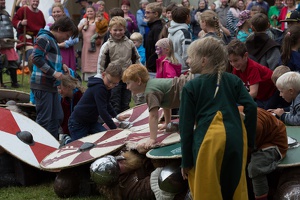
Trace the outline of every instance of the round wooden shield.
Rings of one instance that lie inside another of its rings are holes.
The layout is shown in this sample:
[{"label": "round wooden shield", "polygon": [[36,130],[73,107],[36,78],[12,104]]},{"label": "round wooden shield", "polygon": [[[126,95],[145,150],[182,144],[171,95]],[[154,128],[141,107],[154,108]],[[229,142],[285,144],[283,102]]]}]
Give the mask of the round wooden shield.
[{"label": "round wooden shield", "polygon": [[30,94],[28,93],[15,90],[1,89],[0,90],[0,102],[1,104],[5,104],[8,100],[13,100],[17,102],[18,103],[28,103],[30,100]]},{"label": "round wooden shield", "polygon": [[18,113],[8,110],[4,108],[0,108],[0,146],[8,152],[17,158],[26,163],[36,168],[40,168],[39,163],[49,154],[54,151],[59,147],[59,143],[49,132],[32,120]]},{"label": "round wooden shield", "polygon": [[[285,158],[282,159],[279,164],[278,167],[287,167],[300,166],[300,146],[298,142],[297,141],[297,145],[294,144],[293,147],[289,148],[287,151]],[[300,141],[300,126],[286,126],[287,135],[292,138],[293,138],[298,141]]]},{"label": "round wooden shield", "polygon": [[66,145],[60,149],[58,149],[49,155],[41,161],[40,166],[44,169],[48,171],[58,171],[62,169],[69,168],[90,162],[100,157],[116,151],[124,146],[126,138],[132,132],[128,130],[114,129],[116,130],[110,130],[90,135],[72,142]]},{"label": "round wooden shield", "polygon": [[177,143],[173,144],[161,147],[155,148],[147,152],[146,156],[149,158],[154,159],[170,159],[181,158],[181,145],[180,143]]},{"label": "round wooden shield", "polygon": [[[126,120],[122,122],[117,121],[119,120],[114,119],[115,124],[120,128],[127,129],[133,132],[134,132],[149,128],[149,113],[147,104],[142,104],[138,106],[136,106],[121,113],[121,115],[124,114],[130,114],[130,117]],[[159,109],[159,115],[160,117],[163,113],[163,109]],[[105,124],[104,126],[108,129],[109,129]]]}]

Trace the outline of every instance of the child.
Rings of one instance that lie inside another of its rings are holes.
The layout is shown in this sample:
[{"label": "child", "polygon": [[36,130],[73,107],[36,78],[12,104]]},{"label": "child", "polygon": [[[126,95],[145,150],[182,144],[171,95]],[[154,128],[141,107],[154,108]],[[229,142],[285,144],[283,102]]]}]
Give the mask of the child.
[{"label": "child", "polygon": [[176,3],[171,2],[166,8],[166,18],[167,16],[166,20],[162,20],[164,23],[164,25],[159,35],[159,39],[168,37],[168,29],[170,26],[170,24],[172,20],[172,10],[177,7]]},{"label": "child", "polygon": [[40,30],[36,39],[32,55],[34,67],[31,77],[30,89],[32,90],[35,99],[37,116],[35,121],[42,126],[58,140],[58,129],[63,116],[62,109],[59,101],[57,87],[59,84],[56,80],[61,80],[63,75],[61,71],[68,72],[68,67],[62,64],[62,56],[61,58],[59,47],[57,43],[63,42],[71,37],[74,38],[78,36],[78,30],[73,21],[68,17],[60,17],[50,28],[50,32],[44,29]]},{"label": "child", "polygon": [[284,123],[279,120],[269,112],[263,109],[259,108],[257,110],[257,121],[255,141],[255,148],[251,154],[251,160],[247,167],[249,176],[252,180],[253,190],[255,195],[255,199],[263,200],[267,200],[269,189],[267,175],[274,171],[277,167],[280,160],[285,157],[288,148],[286,128]]},{"label": "child", "polygon": [[277,108],[273,105],[270,105],[275,92],[276,88],[271,79],[272,74],[272,70],[264,66],[263,66],[249,58],[246,46],[244,43],[236,39],[229,43],[227,48],[228,50],[228,56],[230,64],[233,66],[233,74],[237,75],[243,82],[245,87],[246,87],[253,99],[255,99],[258,106],[265,109],[273,108]]},{"label": "child", "polygon": [[[122,63],[122,69],[125,70],[129,66],[136,63],[140,63],[140,57],[134,44],[129,38],[125,36],[126,25],[126,21],[123,17],[115,16],[110,20],[109,25],[110,38],[102,46],[100,50],[97,67],[97,77],[101,77],[101,73],[103,73],[107,67],[109,63]],[[129,104],[131,100],[131,95],[130,91],[126,89],[126,84],[121,81],[112,91],[111,102],[113,107],[118,114],[128,109],[129,109]]]},{"label": "child", "polygon": [[246,44],[247,49],[249,53],[254,59],[255,57],[255,61],[262,65],[267,67],[273,71],[279,64],[280,62],[280,45],[276,43],[273,39],[270,38],[266,32],[270,25],[268,19],[267,15],[266,15],[262,13],[256,13],[251,19],[251,27],[254,33],[254,34],[247,39]]},{"label": "child", "polygon": [[230,38],[230,34],[229,30],[222,26],[220,27],[219,19],[216,13],[210,10],[205,10],[200,16],[200,20],[199,18],[201,29],[203,30],[198,34],[200,34],[199,36],[201,39],[201,32],[204,32],[204,37],[208,37],[211,36],[221,40],[226,44],[228,43],[228,38],[227,40],[228,35]]},{"label": "child", "polygon": [[145,53],[145,49],[143,45],[143,37],[139,32],[135,32],[131,34],[130,38],[133,42],[140,56],[140,60],[141,64],[145,65],[146,60]]},{"label": "child", "polygon": [[96,52],[96,43],[95,43],[97,38],[99,37],[103,38],[107,31],[108,27],[108,22],[103,16],[103,12],[101,11],[97,11],[96,16],[96,22],[95,20],[96,28],[96,32],[91,38],[91,48],[88,50],[91,52]]},{"label": "child", "polygon": [[98,121],[98,115],[105,122],[110,129],[115,129],[117,128],[111,117],[114,117],[121,121],[129,117],[128,115],[117,115],[109,101],[111,93],[111,89],[118,85],[122,75],[122,66],[111,63],[102,74],[102,78],[94,77],[90,77],[88,83],[88,88],[85,92],[80,100],[74,109],[69,119],[68,123],[68,127],[70,132],[70,136],[65,137],[62,141],[62,146],[72,141],[79,139],[88,135],[107,130]]},{"label": "child", "polygon": [[158,56],[158,58],[156,61],[156,78],[174,78],[175,76],[179,77],[181,73],[181,65],[175,57],[173,47],[172,41],[171,40],[167,38],[163,38],[158,41],[155,46],[156,46],[156,52]]},{"label": "child", "polygon": [[175,108],[179,108],[179,101],[180,92],[184,84],[187,82],[188,78],[182,75],[178,78],[176,77],[172,79],[161,79],[157,78],[153,79],[149,79],[149,74],[146,68],[139,64],[135,64],[128,67],[124,72],[122,78],[123,82],[127,83],[127,88],[131,91],[133,95],[137,94],[144,93],[146,101],[148,106],[149,114],[149,119],[150,137],[145,144],[141,144],[141,146],[148,149],[157,142],[156,141],[158,126],[158,119],[159,121],[158,111],[160,107],[164,109],[164,115],[165,123],[159,129],[165,129],[167,125],[171,120],[171,109]]},{"label": "child", "polygon": [[75,78],[69,75],[62,77],[61,84],[58,89],[59,92],[62,98],[61,101],[62,111],[63,109],[64,116],[63,120],[61,124],[62,132],[64,134],[68,134],[69,136],[68,121],[70,116],[73,111],[75,106],[76,106],[83,94],[84,90],[84,89],[78,79]]},{"label": "child", "polygon": [[188,70],[188,66],[186,65],[187,55],[187,49],[190,44],[191,44],[192,40],[192,35],[190,31],[189,32],[190,16],[190,11],[188,8],[184,7],[175,7],[172,11],[172,17],[174,19],[170,22],[170,26],[168,29],[169,35],[168,33],[168,38],[173,42],[174,48],[174,52],[175,56],[181,65],[182,69],[182,73],[186,72]]},{"label": "child", "polygon": [[146,52],[146,66],[149,72],[151,72],[155,73],[156,71],[156,66],[155,62],[157,58],[158,58],[156,53],[155,52],[155,45],[156,43],[159,39],[159,35],[161,31],[163,28],[163,23],[161,19],[160,18],[162,12],[161,3],[153,2],[155,3],[150,3],[146,6],[145,15],[146,20],[148,20],[149,31],[146,40],[145,48]]},{"label": "child", "polygon": [[281,57],[283,65],[285,65],[289,67],[291,71],[300,71],[300,54],[298,50],[300,47],[300,25],[295,25],[290,27],[284,37],[282,47],[282,53]]},{"label": "child", "polygon": [[237,39],[243,42],[246,42],[246,40],[249,35],[252,31],[251,26],[249,19],[251,18],[250,11],[248,10],[243,10],[239,15],[239,22],[237,24],[238,30]]},{"label": "child", "polygon": [[[181,171],[184,179],[188,179],[191,193],[193,199],[248,199],[245,169],[247,158],[247,147],[254,148],[257,109],[255,103],[243,85],[242,81],[237,77],[229,73],[225,72],[228,56],[224,44],[219,40],[212,37],[206,37],[193,42],[188,49],[188,63],[192,72],[201,74],[200,76],[186,83],[182,91],[180,106],[180,122],[179,127],[180,131],[182,156]],[[245,108],[245,122],[241,118],[236,104],[242,104]]]},{"label": "child", "polygon": [[299,126],[300,124],[300,74],[297,72],[287,72],[279,77],[276,82],[276,86],[280,92],[280,96],[282,96],[287,102],[291,102],[290,111],[289,113],[285,113],[284,109],[280,108],[277,109],[272,111],[274,113],[286,124],[288,125]]}]

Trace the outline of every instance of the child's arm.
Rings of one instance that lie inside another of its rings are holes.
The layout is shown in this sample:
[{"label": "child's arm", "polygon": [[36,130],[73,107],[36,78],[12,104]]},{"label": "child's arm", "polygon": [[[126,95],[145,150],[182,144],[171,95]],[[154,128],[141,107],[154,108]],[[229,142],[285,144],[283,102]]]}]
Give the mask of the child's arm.
[{"label": "child's arm", "polygon": [[253,99],[256,98],[258,91],[259,87],[259,83],[257,83],[253,85],[250,85],[249,89],[250,89],[249,93],[250,95]]},{"label": "child's arm", "polygon": [[154,107],[156,108],[152,108],[149,113],[149,122],[150,134],[150,138],[146,141],[148,142],[144,143],[144,148],[148,149],[154,144],[155,144],[157,136],[158,126],[158,107]]},{"label": "child's arm", "polygon": [[167,125],[171,122],[171,109],[164,109],[166,108],[163,109],[164,113],[164,117],[165,121],[163,125],[163,126],[160,127],[159,130],[166,129]]},{"label": "child's arm", "polygon": [[293,109],[291,106],[291,109],[289,113],[284,113],[286,112],[282,111],[283,112],[281,116],[280,117],[281,120],[285,123],[289,125],[298,126],[300,125],[300,104],[298,104],[293,107]]}]

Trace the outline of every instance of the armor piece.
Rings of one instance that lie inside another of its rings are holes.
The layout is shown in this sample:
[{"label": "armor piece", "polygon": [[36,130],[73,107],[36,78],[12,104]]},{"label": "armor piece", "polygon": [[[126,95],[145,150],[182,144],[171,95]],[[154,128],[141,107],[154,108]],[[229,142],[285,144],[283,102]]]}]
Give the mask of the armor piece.
[{"label": "armor piece", "polygon": [[6,42],[2,39],[13,39],[14,37],[13,26],[9,17],[9,14],[4,10],[0,10],[0,45],[0,49],[7,48],[13,48],[14,46],[14,42]]},{"label": "armor piece", "polygon": [[98,184],[103,185],[111,185],[117,182],[120,174],[120,168],[117,159],[113,156],[109,155],[98,159],[94,162],[91,164],[90,169],[91,179]]}]

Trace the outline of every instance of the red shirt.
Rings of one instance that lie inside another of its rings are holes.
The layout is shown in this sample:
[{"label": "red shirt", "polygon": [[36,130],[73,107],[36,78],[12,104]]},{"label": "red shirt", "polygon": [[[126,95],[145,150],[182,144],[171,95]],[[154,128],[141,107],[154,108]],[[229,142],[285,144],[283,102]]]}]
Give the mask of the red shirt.
[{"label": "red shirt", "polygon": [[276,89],[276,87],[272,81],[271,78],[273,71],[266,67],[261,65],[258,63],[248,58],[247,65],[247,66],[244,72],[240,70],[233,69],[233,74],[237,75],[243,82],[248,91],[249,91],[250,86],[258,83],[259,85],[258,91],[257,95],[255,99],[260,100],[262,101],[267,100],[273,95]]}]

